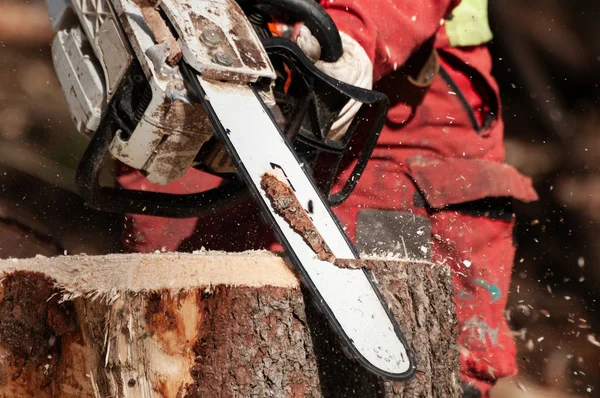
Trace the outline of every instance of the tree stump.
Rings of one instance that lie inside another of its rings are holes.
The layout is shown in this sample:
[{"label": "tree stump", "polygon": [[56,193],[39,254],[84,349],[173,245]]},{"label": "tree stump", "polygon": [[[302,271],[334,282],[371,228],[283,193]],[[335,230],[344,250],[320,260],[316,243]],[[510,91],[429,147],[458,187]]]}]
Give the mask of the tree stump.
[{"label": "tree stump", "polygon": [[173,254],[39,257],[23,260],[12,259],[0,261],[2,284],[0,291],[0,397],[379,397],[460,397],[456,343],[456,323],[452,301],[451,276],[446,268],[425,263],[406,263],[395,261],[377,261],[369,263],[416,357],[418,372],[412,380],[404,383],[384,381],[373,376],[345,357],[326,322],[313,307],[284,258],[265,252],[228,253],[203,252],[194,254]]}]

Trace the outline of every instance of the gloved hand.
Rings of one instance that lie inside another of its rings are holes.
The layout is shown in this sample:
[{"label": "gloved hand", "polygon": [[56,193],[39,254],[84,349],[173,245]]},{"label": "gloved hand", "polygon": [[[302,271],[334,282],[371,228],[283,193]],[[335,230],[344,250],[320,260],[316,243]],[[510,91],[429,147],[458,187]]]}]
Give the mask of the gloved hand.
[{"label": "gloved hand", "polygon": [[[373,66],[367,54],[360,44],[347,34],[340,32],[344,52],[341,58],[335,62],[331,63],[318,60],[321,53],[321,48],[317,39],[313,36],[308,27],[302,25],[298,28],[295,40],[299,47],[314,61],[317,68],[331,77],[352,85],[367,89],[372,89],[373,81]],[[328,138],[335,141],[343,138],[349,127],[353,119],[359,110],[362,104],[351,99],[343,108],[337,119],[333,124],[330,132]]]}]

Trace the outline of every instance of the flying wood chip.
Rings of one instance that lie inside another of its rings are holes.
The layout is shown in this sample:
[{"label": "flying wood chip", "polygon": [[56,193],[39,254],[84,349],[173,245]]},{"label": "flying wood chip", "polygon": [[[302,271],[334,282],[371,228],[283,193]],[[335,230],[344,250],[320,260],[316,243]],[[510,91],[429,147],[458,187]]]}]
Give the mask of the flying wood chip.
[{"label": "flying wood chip", "polygon": [[262,175],[261,186],[266,193],[275,211],[288,222],[292,229],[301,235],[305,241],[317,255],[320,260],[334,262],[335,257],[315,227],[307,212],[299,202],[290,186],[271,173],[266,173]]}]

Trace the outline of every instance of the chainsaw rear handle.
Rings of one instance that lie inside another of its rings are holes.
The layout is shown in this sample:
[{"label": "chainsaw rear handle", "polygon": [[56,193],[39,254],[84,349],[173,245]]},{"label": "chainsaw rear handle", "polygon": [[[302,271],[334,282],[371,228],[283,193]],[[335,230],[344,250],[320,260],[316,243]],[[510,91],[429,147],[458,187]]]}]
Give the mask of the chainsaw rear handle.
[{"label": "chainsaw rear handle", "polygon": [[242,6],[247,5],[252,5],[258,9],[285,21],[301,22],[305,24],[321,45],[321,60],[327,62],[336,62],[343,54],[343,48],[340,34],[333,20],[319,4],[316,0],[240,0],[239,2]]}]

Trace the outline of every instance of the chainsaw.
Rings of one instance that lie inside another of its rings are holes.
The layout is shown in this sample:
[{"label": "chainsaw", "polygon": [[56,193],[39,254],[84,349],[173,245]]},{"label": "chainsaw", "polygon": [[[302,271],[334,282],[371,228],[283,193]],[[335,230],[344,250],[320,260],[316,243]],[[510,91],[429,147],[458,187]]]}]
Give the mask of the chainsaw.
[{"label": "chainsaw", "polygon": [[[358,255],[330,208],[341,203],[351,194],[374,148],[390,103],[383,94],[346,84],[323,74],[294,42],[269,28],[274,20],[305,24],[320,43],[322,61],[333,62],[342,57],[343,49],[339,33],[329,15],[313,0],[46,0],[55,37],[52,44],[53,62],[77,130],[90,139],[76,172],[76,187],[88,206],[102,211],[145,214],[167,217],[196,217],[217,212],[251,197],[284,248],[295,270],[342,343],[344,352],[374,374],[393,380],[405,380],[415,375],[414,359],[369,270],[343,268],[317,255],[308,240],[289,222],[265,187],[265,176],[272,175],[287,188],[290,198],[301,206],[298,210],[309,219],[326,248],[335,259],[358,259]],[[201,193],[179,195],[125,189],[101,183],[107,162],[116,160],[142,173],[151,183],[168,184],[194,168],[220,176],[228,183]],[[352,100],[363,105],[342,139],[332,140],[327,135],[344,105]],[[354,159],[352,171],[338,192],[332,191],[349,159]]]}]

